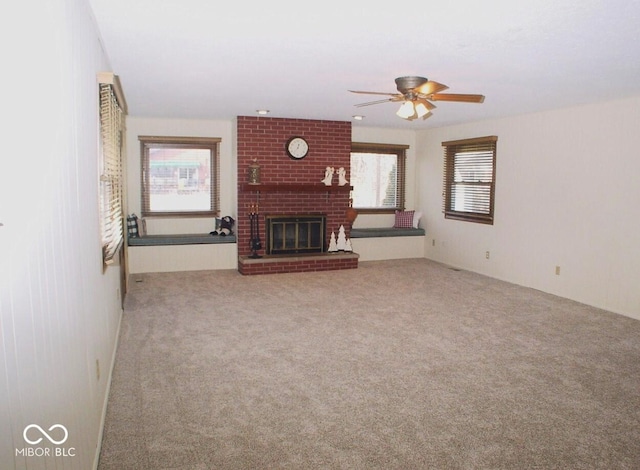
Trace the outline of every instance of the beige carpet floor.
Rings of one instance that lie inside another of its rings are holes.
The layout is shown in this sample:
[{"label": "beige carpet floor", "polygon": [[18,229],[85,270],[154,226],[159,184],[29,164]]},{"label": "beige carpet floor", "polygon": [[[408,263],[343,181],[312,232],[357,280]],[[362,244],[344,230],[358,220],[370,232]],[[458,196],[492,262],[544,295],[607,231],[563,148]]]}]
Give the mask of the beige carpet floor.
[{"label": "beige carpet floor", "polygon": [[361,263],[356,270],[252,276],[243,276],[234,271],[217,271],[134,275],[127,298],[111,386],[99,470],[154,469],[640,469],[640,322],[558,297],[421,259]]}]

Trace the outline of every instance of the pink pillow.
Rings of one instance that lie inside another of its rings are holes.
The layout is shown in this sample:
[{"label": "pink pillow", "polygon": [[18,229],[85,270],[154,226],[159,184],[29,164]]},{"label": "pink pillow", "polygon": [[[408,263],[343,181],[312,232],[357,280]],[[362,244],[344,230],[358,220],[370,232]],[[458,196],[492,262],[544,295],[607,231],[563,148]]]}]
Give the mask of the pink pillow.
[{"label": "pink pillow", "polygon": [[395,219],[394,228],[413,228],[413,223],[415,210],[411,210],[409,211],[395,211]]}]

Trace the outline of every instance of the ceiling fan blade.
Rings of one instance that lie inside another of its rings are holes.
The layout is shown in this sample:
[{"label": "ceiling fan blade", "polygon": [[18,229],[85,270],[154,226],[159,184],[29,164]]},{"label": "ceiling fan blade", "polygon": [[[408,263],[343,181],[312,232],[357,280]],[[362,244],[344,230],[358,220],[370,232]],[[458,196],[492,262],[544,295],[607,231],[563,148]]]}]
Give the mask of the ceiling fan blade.
[{"label": "ceiling fan blade", "polygon": [[449,101],[456,102],[479,103],[483,103],[484,99],[484,95],[474,94],[443,94],[437,93],[429,96],[430,99],[436,101]]},{"label": "ceiling fan blade", "polygon": [[385,95],[390,96],[395,96],[398,94],[396,93],[376,92],[368,91],[364,91],[348,90],[349,92],[363,94]]},{"label": "ceiling fan blade", "polygon": [[415,101],[418,102],[423,103],[428,110],[430,111],[436,108],[436,106],[430,102],[425,99],[420,98]]},{"label": "ceiling fan blade", "polygon": [[413,89],[415,92],[426,95],[430,95],[448,89],[448,86],[432,81],[428,81],[425,83]]},{"label": "ceiling fan blade", "polygon": [[388,102],[396,102],[405,100],[404,96],[399,94],[395,94],[390,97],[390,98],[372,101],[358,104],[354,105],[357,107],[360,107],[377,104]]},{"label": "ceiling fan blade", "polygon": [[393,98],[389,98],[387,99],[379,100],[362,103],[357,104],[353,105],[357,107],[361,107],[378,104],[395,101]]}]

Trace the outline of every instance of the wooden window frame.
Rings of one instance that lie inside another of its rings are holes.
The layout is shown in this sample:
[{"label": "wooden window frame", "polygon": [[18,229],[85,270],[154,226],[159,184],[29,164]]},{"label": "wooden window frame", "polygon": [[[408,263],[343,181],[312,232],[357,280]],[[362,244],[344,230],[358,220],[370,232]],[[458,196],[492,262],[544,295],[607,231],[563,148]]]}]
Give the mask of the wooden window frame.
[{"label": "wooden window frame", "polygon": [[[220,215],[219,198],[220,189],[219,150],[220,138],[161,136],[138,136],[141,146],[141,209],[142,217],[216,217]],[[152,211],[150,207],[150,178],[148,177],[150,169],[149,148],[174,148],[205,149],[211,151],[210,174],[211,187],[210,202],[211,210],[201,211],[189,211],[185,210],[175,211]]]},{"label": "wooden window frame", "polygon": [[[497,136],[486,136],[475,138],[442,142],[444,149],[443,192],[443,210],[445,218],[493,225],[494,221],[495,191],[496,172]],[[491,153],[491,176],[490,181],[455,181],[456,155],[463,152],[477,152],[477,164],[486,166],[488,153]],[[453,192],[456,187],[464,185],[470,187],[489,187],[488,211],[461,211],[453,208],[454,202]]]},{"label": "wooden window frame", "polygon": [[405,209],[406,197],[406,152],[409,148],[409,145],[374,143],[352,142],[351,153],[367,153],[390,154],[396,155],[397,161],[396,175],[397,179],[396,186],[398,191],[397,198],[397,203],[395,207],[387,207],[365,208],[354,206],[358,213],[369,214],[378,214],[395,213],[395,211],[402,211]]}]

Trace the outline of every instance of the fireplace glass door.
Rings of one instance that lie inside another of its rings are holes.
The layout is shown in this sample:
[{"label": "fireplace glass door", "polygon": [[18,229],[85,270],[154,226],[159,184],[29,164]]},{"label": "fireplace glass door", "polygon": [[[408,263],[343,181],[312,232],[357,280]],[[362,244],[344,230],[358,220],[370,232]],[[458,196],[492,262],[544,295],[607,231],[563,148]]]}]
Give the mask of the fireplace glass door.
[{"label": "fireplace glass door", "polygon": [[266,250],[267,254],[289,254],[312,253],[320,253],[325,251],[325,229],[326,219],[324,215],[299,215],[295,216],[266,216],[267,245]]}]

